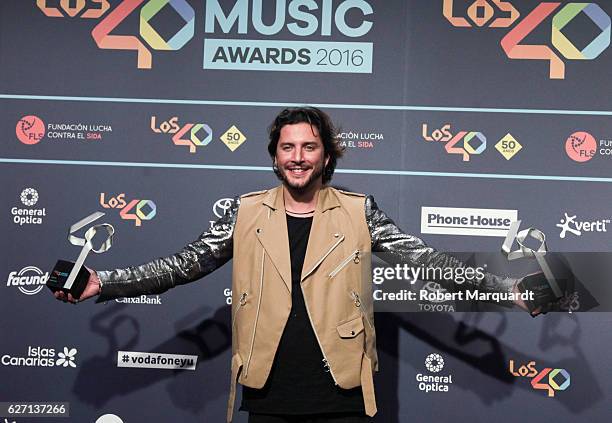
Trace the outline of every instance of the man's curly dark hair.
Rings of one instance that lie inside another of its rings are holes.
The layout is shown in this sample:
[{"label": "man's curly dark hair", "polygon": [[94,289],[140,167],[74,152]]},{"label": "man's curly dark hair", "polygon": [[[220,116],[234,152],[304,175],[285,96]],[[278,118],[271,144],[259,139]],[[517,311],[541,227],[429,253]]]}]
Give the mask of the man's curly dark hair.
[{"label": "man's curly dark hair", "polygon": [[[277,146],[280,136],[281,129],[286,125],[302,123],[307,123],[316,128],[322,141],[324,149],[324,155],[329,158],[328,163],[323,172],[323,183],[325,184],[331,180],[337,164],[337,160],[344,154],[344,148],[340,144],[338,134],[338,130],[328,115],[316,107],[298,107],[294,108],[287,108],[281,111],[276,117],[268,129],[269,137],[268,151],[274,162]],[[282,179],[279,171],[274,165],[273,169],[278,178]]]}]

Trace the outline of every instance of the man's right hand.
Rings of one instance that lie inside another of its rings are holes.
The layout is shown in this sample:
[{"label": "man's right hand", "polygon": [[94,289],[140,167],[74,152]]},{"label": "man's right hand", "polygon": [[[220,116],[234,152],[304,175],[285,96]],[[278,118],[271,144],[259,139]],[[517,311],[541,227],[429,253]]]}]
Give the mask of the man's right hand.
[{"label": "man's right hand", "polygon": [[100,293],[100,281],[95,270],[86,268],[91,273],[84,291],[79,299],[75,299],[71,294],[66,294],[62,291],[55,291],[54,296],[59,300],[65,302],[69,302],[75,304],[95,296]]}]

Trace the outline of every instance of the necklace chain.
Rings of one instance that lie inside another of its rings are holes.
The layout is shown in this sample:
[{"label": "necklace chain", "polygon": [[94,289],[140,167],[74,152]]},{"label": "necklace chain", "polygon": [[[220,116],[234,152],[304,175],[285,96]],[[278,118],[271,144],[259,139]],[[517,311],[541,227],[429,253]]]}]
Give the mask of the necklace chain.
[{"label": "necklace chain", "polygon": [[310,214],[315,212],[314,208],[313,210],[306,212],[298,212],[287,210],[285,211],[291,214],[296,214],[301,215]]}]

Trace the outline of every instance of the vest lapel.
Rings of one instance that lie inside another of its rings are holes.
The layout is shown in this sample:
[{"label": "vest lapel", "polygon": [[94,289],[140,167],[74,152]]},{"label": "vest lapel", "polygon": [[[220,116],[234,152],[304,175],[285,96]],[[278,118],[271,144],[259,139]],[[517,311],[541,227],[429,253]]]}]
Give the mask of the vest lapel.
[{"label": "vest lapel", "polygon": [[283,196],[283,191],[281,186],[269,191],[269,192],[263,203],[266,210],[262,218],[263,220],[256,230],[256,234],[259,241],[262,245],[273,264],[281,276],[289,292],[291,292],[291,270],[288,233]]}]

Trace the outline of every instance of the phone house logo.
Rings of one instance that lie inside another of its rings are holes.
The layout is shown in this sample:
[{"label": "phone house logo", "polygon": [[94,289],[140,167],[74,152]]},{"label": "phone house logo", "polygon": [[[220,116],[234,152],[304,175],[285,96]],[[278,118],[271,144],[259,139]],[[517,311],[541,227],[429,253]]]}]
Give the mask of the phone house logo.
[{"label": "phone house logo", "polygon": [[511,222],[518,220],[518,210],[492,209],[455,208],[445,207],[421,207],[421,233],[434,234],[505,237]]}]

